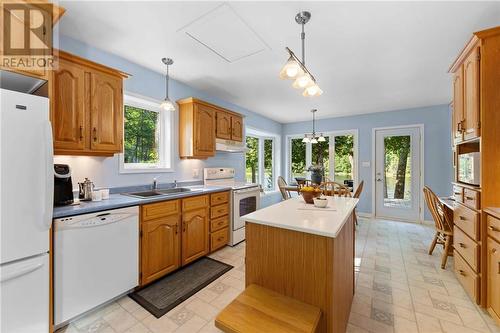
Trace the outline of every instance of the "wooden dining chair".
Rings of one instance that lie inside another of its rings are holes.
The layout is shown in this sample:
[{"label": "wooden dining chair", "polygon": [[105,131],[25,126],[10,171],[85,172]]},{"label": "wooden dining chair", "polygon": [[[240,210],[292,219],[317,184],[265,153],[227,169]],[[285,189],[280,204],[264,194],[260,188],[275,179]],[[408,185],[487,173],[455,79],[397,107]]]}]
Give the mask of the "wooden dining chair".
[{"label": "wooden dining chair", "polygon": [[[359,198],[362,192],[364,184],[364,181],[361,181],[356,189],[356,191],[354,193],[353,198]],[[356,226],[358,223],[356,211],[356,207],[354,210],[354,219]]]},{"label": "wooden dining chair", "polygon": [[285,180],[282,176],[279,176],[277,180],[278,186],[282,196],[283,200],[286,200],[290,198],[291,197],[290,192],[285,189],[285,188],[287,185],[286,181]]},{"label": "wooden dining chair", "polygon": [[435,193],[426,185],[423,190],[425,198],[425,200],[434,220],[436,232],[427,254],[432,255],[434,249],[437,243],[443,245],[443,251],[441,263],[441,268],[445,269],[448,256],[451,255],[453,240],[453,223],[445,212],[444,206]]},{"label": "wooden dining chair", "polygon": [[320,187],[324,195],[330,196],[351,197],[351,193],[348,187],[347,187],[342,184],[332,181],[326,181],[322,183],[321,183]]}]

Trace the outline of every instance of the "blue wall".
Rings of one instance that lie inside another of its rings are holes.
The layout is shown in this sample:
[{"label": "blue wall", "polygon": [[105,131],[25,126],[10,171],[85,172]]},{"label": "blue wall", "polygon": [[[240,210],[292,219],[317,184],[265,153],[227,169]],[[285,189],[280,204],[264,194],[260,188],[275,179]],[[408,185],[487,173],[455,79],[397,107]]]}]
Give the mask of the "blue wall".
[{"label": "blue wall", "polygon": [[[451,195],[452,167],[451,134],[451,115],[448,105],[435,106],[346,117],[323,119],[316,121],[316,131],[321,132],[343,130],[358,129],[359,135],[358,141],[359,151],[358,161],[359,179],[366,181],[359,205],[359,211],[372,214],[372,178],[374,174],[372,158],[372,128],[406,125],[424,124],[424,184],[429,186],[440,196]],[[310,128],[311,122],[298,122],[283,125],[283,154],[285,154],[286,146],[286,135],[303,133],[304,128]],[[362,161],[370,161],[370,167],[362,167]],[[430,219],[430,215],[426,211],[426,219]],[[283,173],[288,167],[284,164]],[[286,161],[285,156],[281,160]]]},{"label": "blue wall", "polygon": [[[200,175],[197,179],[202,180],[202,168],[207,167],[232,167],[236,169],[236,175],[239,180],[243,180],[245,172],[245,158],[243,153],[228,153],[218,152],[215,157],[204,160],[180,160],[178,152],[178,112],[175,113],[174,134],[174,164],[175,172],[169,173],[119,174],[119,160],[118,155],[106,158],[102,157],[75,157],[67,156],[55,158],[60,163],[67,163],[71,165],[75,181],[79,181],[86,177],[91,178],[98,187],[110,187],[145,184],[150,183],[153,177],[158,177],[160,182],[171,182],[175,180],[194,180],[193,169],[200,169]],[[118,69],[132,75],[124,82],[124,92],[130,92],[160,100],[164,99],[165,87],[165,79],[163,75],[129,61],[120,57],[103,51],[61,34],[58,39],[60,49],[110,67]],[[199,98],[242,114],[245,116],[245,124],[254,128],[281,136],[282,128],[281,124],[241,107],[216,98],[176,80],[170,80],[170,98],[174,101],[191,96]],[[262,202],[264,206],[278,201],[280,197],[276,194],[264,196]],[[175,72],[175,65],[171,71]]]}]

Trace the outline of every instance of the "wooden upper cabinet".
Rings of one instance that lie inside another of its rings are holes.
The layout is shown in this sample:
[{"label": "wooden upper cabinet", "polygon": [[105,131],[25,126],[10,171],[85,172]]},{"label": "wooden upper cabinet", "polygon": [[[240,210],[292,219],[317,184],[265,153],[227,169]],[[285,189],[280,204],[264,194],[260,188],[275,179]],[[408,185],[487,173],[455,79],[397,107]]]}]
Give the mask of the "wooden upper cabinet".
[{"label": "wooden upper cabinet", "polygon": [[454,131],[454,141],[457,142],[462,141],[463,137],[463,132],[462,130],[464,118],[463,105],[463,68],[462,66],[454,73],[453,80],[453,122],[452,120],[453,125],[452,127]]},{"label": "wooden upper cabinet", "polygon": [[83,150],[88,137],[86,129],[85,94],[85,71],[83,67],[62,59],[59,62],[58,70],[54,72],[53,77],[54,84],[53,89],[53,97],[51,101],[52,122],[54,147],[56,149]]},{"label": "wooden upper cabinet", "polygon": [[52,87],[49,91],[51,102],[51,120],[53,129],[54,145],[54,154],[59,155],[88,155],[109,156],[122,151],[123,143],[123,99],[122,84],[126,74],[118,71],[70,54],[63,51],[58,51],[59,68],[54,72],[50,81]]},{"label": "wooden upper cabinet", "polygon": [[464,123],[463,128],[464,136],[464,140],[472,139],[480,136],[480,123],[479,86],[480,82],[479,77],[480,51],[479,47],[475,47],[467,57],[464,62],[463,67],[463,103]]},{"label": "wooden upper cabinet", "polygon": [[216,139],[232,140],[243,141],[243,117],[240,115],[231,111],[195,98],[191,97],[177,101],[179,108],[179,153],[181,158],[205,159],[209,157],[215,156],[216,148]]},{"label": "wooden upper cabinet", "polygon": [[194,108],[194,156],[209,157],[215,155],[215,129],[216,125],[215,121],[216,115],[216,111],[211,107],[201,104],[197,104]]},{"label": "wooden upper cabinet", "polygon": [[142,222],[141,231],[141,275],[140,284],[145,285],[177,269],[180,265],[180,214],[174,214],[172,215],[145,222]]},{"label": "wooden upper cabinet", "polygon": [[217,111],[216,114],[216,137],[222,139],[230,140],[232,135],[231,130],[231,115],[226,112],[222,111]]},{"label": "wooden upper cabinet", "polygon": [[209,225],[208,208],[202,208],[183,213],[182,230],[182,266],[208,254],[209,250]]},{"label": "wooden upper cabinet", "polygon": [[232,130],[231,135],[231,139],[237,141],[243,141],[243,119],[241,116],[233,115],[231,117],[231,126]]},{"label": "wooden upper cabinet", "polygon": [[92,150],[114,152],[122,152],[123,130],[123,107],[122,78],[98,72],[91,73],[91,94],[90,98],[91,104],[91,146]]}]

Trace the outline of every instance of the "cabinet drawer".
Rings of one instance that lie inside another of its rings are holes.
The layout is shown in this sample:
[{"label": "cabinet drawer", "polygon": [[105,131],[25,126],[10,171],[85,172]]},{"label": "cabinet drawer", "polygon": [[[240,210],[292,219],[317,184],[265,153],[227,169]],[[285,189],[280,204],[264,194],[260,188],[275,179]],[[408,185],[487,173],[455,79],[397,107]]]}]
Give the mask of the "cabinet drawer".
[{"label": "cabinet drawer", "polygon": [[227,227],[229,224],[229,216],[225,215],[227,216],[225,216],[218,218],[212,220],[210,224],[210,232],[214,232],[223,228]]},{"label": "cabinet drawer", "polygon": [[457,185],[454,185],[453,188],[453,193],[455,200],[455,201],[463,203],[463,195],[464,193],[463,188]]},{"label": "cabinet drawer", "polygon": [[454,251],[454,268],[457,278],[462,285],[464,289],[477,304],[479,300],[479,280],[478,276],[474,271],[470,269],[466,262],[460,255],[457,251]]},{"label": "cabinet drawer", "polygon": [[471,189],[465,188],[464,191],[463,203],[467,206],[473,209],[480,209],[480,192]]},{"label": "cabinet drawer", "polygon": [[229,210],[229,205],[227,204],[223,204],[217,206],[211,207],[211,218],[215,218],[223,216],[228,214]]},{"label": "cabinet drawer", "polygon": [[220,248],[226,245],[228,241],[228,228],[224,228],[211,234],[210,239],[210,250],[211,252]]},{"label": "cabinet drawer", "polygon": [[487,232],[489,236],[500,242],[500,220],[490,215],[487,215]]},{"label": "cabinet drawer", "polygon": [[191,198],[182,199],[182,210],[185,211],[202,208],[207,208],[209,205],[209,196],[207,195],[201,195],[203,196],[189,197]]},{"label": "cabinet drawer", "polygon": [[219,193],[211,194],[210,199],[210,203],[212,206],[221,204],[226,203],[229,201],[229,192],[223,192]]},{"label": "cabinet drawer", "polygon": [[461,255],[475,272],[477,272],[479,268],[478,256],[479,250],[479,246],[470,238],[458,228],[455,225],[454,232],[454,249],[460,253]]},{"label": "cabinet drawer", "polygon": [[454,221],[455,225],[459,227],[463,231],[470,237],[475,240],[479,240],[480,235],[479,232],[479,225],[480,215],[475,211],[462,205],[458,204],[455,208],[454,213]]},{"label": "cabinet drawer", "polygon": [[143,205],[141,207],[141,213],[142,221],[147,221],[174,214],[180,214],[180,204],[179,200],[173,200],[171,201],[166,201],[155,203]]}]

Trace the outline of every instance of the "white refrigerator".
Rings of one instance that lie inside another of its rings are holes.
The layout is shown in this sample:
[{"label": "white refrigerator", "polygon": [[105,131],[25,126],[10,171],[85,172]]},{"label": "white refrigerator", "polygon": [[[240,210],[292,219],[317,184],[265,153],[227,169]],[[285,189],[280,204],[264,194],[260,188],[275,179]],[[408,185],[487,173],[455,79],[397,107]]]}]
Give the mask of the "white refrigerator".
[{"label": "white refrigerator", "polygon": [[49,102],[47,98],[1,89],[0,90],[0,217],[0,333],[47,333],[49,328],[49,231],[52,221],[53,197],[53,164],[52,135],[49,119]]}]

